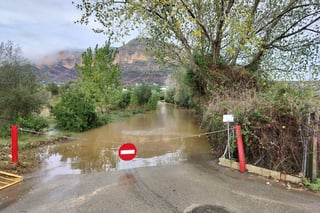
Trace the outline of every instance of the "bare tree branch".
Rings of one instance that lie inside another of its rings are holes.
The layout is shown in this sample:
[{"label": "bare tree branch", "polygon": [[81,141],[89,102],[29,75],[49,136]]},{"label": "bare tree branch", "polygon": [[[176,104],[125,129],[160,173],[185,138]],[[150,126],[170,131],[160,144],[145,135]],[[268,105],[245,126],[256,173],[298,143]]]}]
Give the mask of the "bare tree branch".
[{"label": "bare tree branch", "polygon": [[188,6],[185,2],[186,1],[181,0],[182,3],[185,8],[188,12],[189,15],[195,20],[196,20],[196,22],[200,27],[206,37],[209,41],[211,44],[212,40],[212,39],[208,32],[206,28],[199,20]]},{"label": "bare tree branch", "polygon": [[311,25],[316,22],[320,20],[320,16],[315,19],[311,21],[307,24],[299,29],[291,33],[288,34],[284,34],[287,32],[294,27],[291,27],[279,36],[277,37],[267,44],[267,46],[272,44],[277,41],[285,38],[290,37],[305,30],[306,29]]},{"label": "bare tree branch", "polygon": [[[235,53],[232,58],[231,65],[233,66],[235,65],[238,58],[239,54],[241,50],[241,45],[242,47],[245,43],[245,39],[243,37],[239,42],[239,44],[237,48],[236,49]],[[254,5],[252,8],[250,15],[251,15],[251,19],[250,23],[247,24],[251,26],[252,26],[254,22],[254,20],[260,0],[255,0]],[[250,32],[249,29],[248,29],[246,33],[246,38],[248,37]]]}]

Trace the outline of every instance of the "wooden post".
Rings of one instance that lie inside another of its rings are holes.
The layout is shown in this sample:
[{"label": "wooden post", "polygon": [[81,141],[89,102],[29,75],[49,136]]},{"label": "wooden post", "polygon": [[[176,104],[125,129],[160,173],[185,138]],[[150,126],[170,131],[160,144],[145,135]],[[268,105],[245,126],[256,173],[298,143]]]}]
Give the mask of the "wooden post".
[{"label": "wooden post", "polygon": [[313,147],[312,164],[312,180],[313,182],[316,181],[317,177],[317,150],[318,136],[317,138],[318,130],[319,120],[319,116],[317,108],[316,107],[314,116],[315,122],[314,121],[313,143]]}]

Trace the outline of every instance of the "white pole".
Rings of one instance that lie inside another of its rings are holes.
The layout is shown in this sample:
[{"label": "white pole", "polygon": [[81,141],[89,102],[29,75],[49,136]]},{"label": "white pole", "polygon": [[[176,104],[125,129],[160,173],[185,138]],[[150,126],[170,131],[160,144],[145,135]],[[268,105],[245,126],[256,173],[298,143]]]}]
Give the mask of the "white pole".
[{"label": "white pole", "polygon": [[228,131],[227,129],[228,135],[228,151],[229,161],[231,159],[230,148],[230,139],[229,126],[229,121],[227,124]]}]

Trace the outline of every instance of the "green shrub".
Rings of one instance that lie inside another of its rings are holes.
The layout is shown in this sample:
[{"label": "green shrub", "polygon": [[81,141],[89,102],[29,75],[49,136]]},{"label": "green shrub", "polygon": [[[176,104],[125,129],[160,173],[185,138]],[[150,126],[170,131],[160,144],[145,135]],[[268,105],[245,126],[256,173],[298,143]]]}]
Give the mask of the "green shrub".
[{"label": "green shrub", "polygon": [[56,118],[57,123],[58,127],[67,130],[79,132],[87,130],[96,127],[98,124],[98,117],[95,111],[95,107],[90,98],[84,93],[76,89],[71,89],[62,94],[61,99],[58,103],[52,110],[53,114]]},{"label": "green shrub", "polygon": [[[308,89],[298,89],[290,85],[280,84],[274,84],[273,86],[263,91],[248,90],[243,92],[239,91],[225,91],[225,93],[214,94],[210,103],[204,113],[203,120],[203,124],[209,131],[213,131],[223,129],[222,114],[233,114],[237,124],[241,125],[245,151],[246,161],[249,163],[255,164],[262,167],[279,171],[284,171],[290,174],[300,172],[303,156],[303,145],[300,140],[305,132],[301,132],[306,125],[308,110],[311,106],[312,94]],[[211,138],[211,142],[214,146],[216,153],[221,154],[225,146],[225,139],[221,136],[214,134]],[[224,146],[220,146],[221,142]]]},{"label": "green shrub", "polygon": [[10,132],[10,125],[6,123],[0,123],[0,137],[3,138],[9,137],[11,133]]},{"label": "green shrub", "polygon": [[146,105],[146,109],[149,110],[154,110],[156,109],[159,98],[159,93],[155,91],[153,91],[151,96]]},{"label": "green shrub", "polygon": [[140,106],[142,106],[146,104],[149,100],[152,95],[152,90],[151,86],[145,83],[141,83],[143,84],[137,86],[134,90],[133,92],[134,92],[137,98],[137,104]]},{"label": "green shrub", "polygon": [[302,178],[302,183],[308,188],[313,191],[319,191],[320,189],[320,178],[318,178],[314,181],[316,182],[312,182],[310,179],[304,178]]},{"label": "green shrub", "polygon": [[174,103],[175,90],[173,87],[172,89],[168,89],[165,93],[164,98],[165,102],[170,103],[174,104],[172,103]]},{"label": "green shrub", "polygon": [[131,92],[130,95],[130,104],[128,104],[132,107],[134,107],[138,106],[138,98],[136,94],[137,93]]},{"label": "green shrub", "polygon": [[31,129],[29,130],[35,131],[39,131],[43,129],[48,127],[48,121],[44,118],[38,115],[31,115],[27,117],[20,117],[18,118],[16,123],[17,123],[19,127],[24,128]]},{"label": "green shrub", "polygon": [[131,93],[127,91],[125,92],[123,92],[120,100],[118,104],[119,108],[124,109],[129,106],[131,97]]},{"label": "green shrub", "polygon": [[177,93],[175,97],[175,103],[185,108],[190,108],[194,107],[194,102],[193,102],[191,94],[187,88],[186,87],[184,88],[180,88],[177,92]]},{"label": "green shrub", "polygon": [[50,93],[51,91],[51,94],[52,96],[60,94],[59,93],[59,86],[57,84],[53,83],[49,83],[46,88]]}]

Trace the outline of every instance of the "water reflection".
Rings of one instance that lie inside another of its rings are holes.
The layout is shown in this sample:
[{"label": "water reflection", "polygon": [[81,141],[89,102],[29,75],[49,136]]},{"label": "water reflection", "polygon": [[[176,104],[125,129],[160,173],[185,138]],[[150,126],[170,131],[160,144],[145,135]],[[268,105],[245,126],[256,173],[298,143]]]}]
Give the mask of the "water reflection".
[{"label": "water reflection", "polygon": [[[46,171],[48,175],[72,173],[85,173],[116,170],[140,167],[152,166],[176,163],[193,157],[207,151],[206,137],[188,137],[202,133],[192,111],[176,108],[173,106],[160,103],[156,111],[132,117],[120,122],[113,123],[78,135],[76,140],[68,143],[52,146],[46,149],[48,156],[42,169]],[[126,162],[119,159],[117,151],[121,144],[128,142],[135,143],[137,150],[137,156],[134,160]]]}]

